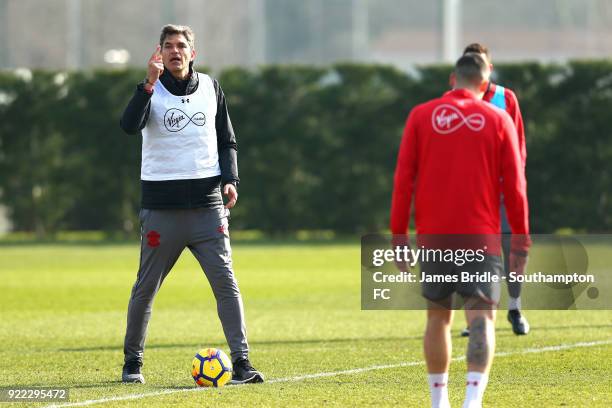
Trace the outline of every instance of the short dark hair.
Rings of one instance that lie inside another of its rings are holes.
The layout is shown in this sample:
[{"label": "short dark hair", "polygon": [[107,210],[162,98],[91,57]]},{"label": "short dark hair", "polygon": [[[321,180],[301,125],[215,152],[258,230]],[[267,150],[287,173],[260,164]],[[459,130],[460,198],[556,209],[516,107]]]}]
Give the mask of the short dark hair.
[{"label": "short dark hair", "polygon": [[473,43],[466,46],[466,47],[463,52],[463,55],[470,53],[485,54],[490,61],[490,56],[489,49],[485,46],[479,43]]},{"label": "short dark hair", "polygon": [[485,74],[488,67],[487,63],[479,53],[470,52],[465,54],[458,59],[455,65],[454,71],[457,82],[472,83],[479,83],[485,78]]},{"label": "short dark hair", "polygon": [[169,24],[162,27],[159,43],[162,48],[166,37],[170,35],[181,34],[184,36],[188,43],[191,48],[194,49],[194,45],[195,41],[194,34],[190,26],[177,25]]}]

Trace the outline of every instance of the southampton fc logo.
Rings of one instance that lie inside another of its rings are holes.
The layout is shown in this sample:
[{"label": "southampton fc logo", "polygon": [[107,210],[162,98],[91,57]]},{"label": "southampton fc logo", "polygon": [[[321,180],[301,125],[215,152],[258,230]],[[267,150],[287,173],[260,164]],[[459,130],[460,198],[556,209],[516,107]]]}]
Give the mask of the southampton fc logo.
[{"label": "southampton fc logo", "polygon": [[185,128],[190,124],[198,126],[204,126],[206,122],[206,118],[203,112],[197,112],[190,117],[186,113],[179,109],[173,108],[167,111],[164,116],[164,125],[167,130],[171,132],[177,132]]}]

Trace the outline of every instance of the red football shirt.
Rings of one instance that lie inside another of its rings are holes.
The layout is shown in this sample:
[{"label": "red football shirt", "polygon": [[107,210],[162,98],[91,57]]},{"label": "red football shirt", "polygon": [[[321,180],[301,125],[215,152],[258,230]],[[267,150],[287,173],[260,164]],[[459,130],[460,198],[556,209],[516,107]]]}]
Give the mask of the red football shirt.
[{"label": "red football shirt", "polygon": [[[417,106],[411,112],[407,120],[400,148],[395,175],[391,214],[391,230],[393,234],[407,234],[413,193],[415,197],[415,219],[417,234],[500,234],[500,196],[503,192],[509,221],[513,234],[529,234],[526,184],[515,126],[507,113],[489,103],[480,100],[471,91],[459,89],[448,92],[442,97]],[[525,240],[520,240],[518,245],[512,245],[516,249],[527,249],[529,243]]]},{"label": "red football shirt", "polygon": [[[518,100],[515,94],[511,89],[504,87],[499,87],[503,89],[504,106],[503,107],[510,116],[515,126],[517,132],[519,148],[520,153],[523,165],[525,167],[527,153],[526,148],[525,136],[523,120],[519,105]],[[492,103],[492,101],[495,97],[498,86],[497,84],[491,82],[487,90],[483,96],[483,100]]]}]

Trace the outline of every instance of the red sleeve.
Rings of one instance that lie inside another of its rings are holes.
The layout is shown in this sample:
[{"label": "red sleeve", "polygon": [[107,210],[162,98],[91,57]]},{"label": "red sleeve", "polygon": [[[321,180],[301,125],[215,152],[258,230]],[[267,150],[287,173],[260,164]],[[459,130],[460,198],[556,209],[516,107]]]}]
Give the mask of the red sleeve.
[{"label": "red sleeve", "polygon": [[526,164],[526,155],[527,157],[525,136],[523,120],[519,105],[518,100],[516,96],[512,90],[506,88],[506,102],[508,107],[508,111],[514,123],[518,137],[518,145],[521,159],[523,167],[524,168]]},{"label": "red sleeve", "polygon": [[516,129],[508,115],[503,114],[501,128],[502,133],[501,164],[502,188],[508,219],[511,229],[513,235],[512,240],[512,250],[527,251],[530,245],[527,194],[526,180],[518,143],[518,139],[516,133]]},{"label": "red sleeve", "polygon": [[416,153],[417,149],[416,142],[416,132],[415,123],[416,109],[413,109],[408,118],[405,126],[398,156],[396,169],[394,179],[394,184],[391,209],[391,218],[390,227],[392,234],[407,234],[410,217],[410,210],[417,171],[417,166]]}]

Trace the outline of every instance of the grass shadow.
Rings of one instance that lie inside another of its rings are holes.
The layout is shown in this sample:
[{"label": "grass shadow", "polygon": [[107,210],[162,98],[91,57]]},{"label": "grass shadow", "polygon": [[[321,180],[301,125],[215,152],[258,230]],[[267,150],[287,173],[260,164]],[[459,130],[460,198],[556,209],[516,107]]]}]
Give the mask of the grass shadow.
[{"label": "grass shadow", "polygon": [[[299,345],[320,344],[329,343],[333,344],[338,343],[373,342],[392,342],[406,340],[415,340],[422,339],[422,335],[417,336],[406,336],[366,338],[344,338],[322,339],[285,340],[272,340],[254,341],[249,343],[254,346],[258,345],[263,346],[286,345]],[[60,352],[80,352],[103,351],[121,351],[121,346],[92,346],[94,347],[70,348],[63,348],[54,350]],[[194,343],[170,343],[166,344],[148,344],[145,349],[162,349],[194,347]],[[210,347],[223,347],[226,343],[220,343],[210,343]]]},{"label": "grass shadow", "polygon": [[[309,339],[266,340],[249,342],[253,346],[272,346],[295,345],[334,344],[347,343],[369,343],[373,342],[378,343],[403,341],[422,340],[423,335],[417,335],[414,336],[374,337],[355,338]],[[532,327],[532,331],[552,331],[565,330],[588,329],[612,329],[612,324],[590,325],[565,325],[536,327]],[[122,351],[122,346],[107,345],[103,346],[97,346],[73,348],[65,348],[55,349],[56,352],[82,352],[105,351]],[[198,346],[191,343],[180,343],[171,343],[147,344],[146,349],[194,348]],[[497,334],[503,336],[514,336],[510,327],[503,327],[496,330]],[[226,346],[225,342],[214,342],[208,344],[212,347],[222,347]],[[453,336],[457,338],[458,334],[453,331]]]}]

